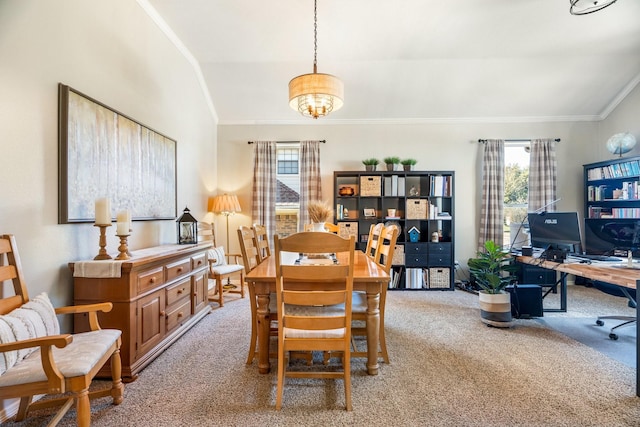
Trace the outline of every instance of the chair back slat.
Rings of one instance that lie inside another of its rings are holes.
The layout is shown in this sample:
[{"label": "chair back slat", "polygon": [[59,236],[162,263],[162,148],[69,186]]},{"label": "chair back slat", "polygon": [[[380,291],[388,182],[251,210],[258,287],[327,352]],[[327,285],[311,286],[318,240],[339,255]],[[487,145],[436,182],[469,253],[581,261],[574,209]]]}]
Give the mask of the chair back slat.
[{"label": "chair back slat", "polygon": [[21,305],[29,301],[29,297],[22,269],[20,258],[18,253],[16,241],[14,236],[9,234],[0,236],[0,284],[5,281],[11,280],[13,284],[14,294],[15,295],[0,299],[0,313],[4,314]]},{"label": "chair back slat", "polygon": [[382,232],[379,237],[375,255],[374,256],[374,261],[384,269],[388,275],[392,266],[392,262],[399,231],[397,226],[392,225],[388,227],[384,227]]},{"label": "chair back slat", "polygon": [[253,270],[262,260],[259,255],[259,251],[253,229],[246,226],[240,226],[237,231],[244,266],[246,272]]},{"label": "chair back slat", "polygon": [[259,224],[254,224],[252,226],[258,249],[258,255],[261,261],[270,256],[271,254],[271,249],[269,243],[266,226]]},{"label": "chair back slat", "polygon": [[383,231],[384,227],[384,223],[379,223],[373,224],[370,227],[365,254],[370,257],[374,257],[376,252],[379,239],[379,237]]}]

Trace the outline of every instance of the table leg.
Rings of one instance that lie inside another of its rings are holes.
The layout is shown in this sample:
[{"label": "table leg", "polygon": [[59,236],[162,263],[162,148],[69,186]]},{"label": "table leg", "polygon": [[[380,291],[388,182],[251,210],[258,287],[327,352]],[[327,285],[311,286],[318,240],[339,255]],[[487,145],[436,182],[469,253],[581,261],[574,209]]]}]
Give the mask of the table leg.
[{"label": "table leg", "polygon": [[378,361],[379,332],[380,320],[379,304],[380,298],[380,285],[367,287],[367,318],[366,322],[367,336],[367,352],[368,356],[367,365],[367,370],[369,375],[377,375],[379,366]]},{"label": "table leg", "polygon": [[265,292],[256,287],[257,303],[258,343],[258,369],[260,374],[268,374],[270,370],[269,355],[269,341],[270,331],[269,308],[269,304],[270,298],[268,288]]}]

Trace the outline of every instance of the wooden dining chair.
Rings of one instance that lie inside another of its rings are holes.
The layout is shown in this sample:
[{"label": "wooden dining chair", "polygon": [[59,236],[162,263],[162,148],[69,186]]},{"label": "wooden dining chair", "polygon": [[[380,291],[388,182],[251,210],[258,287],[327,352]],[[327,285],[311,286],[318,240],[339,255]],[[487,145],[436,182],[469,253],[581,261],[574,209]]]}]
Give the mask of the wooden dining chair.
[{"label": "wooden dining chair", "polygon": [[[391,271],[393,255],[399,232],[398,226],[392,225],[388,227],[383,227],[378,239],[378,241],[373,259],[388,275]],[[387,349],[385,331],[385,312],[387,289],[388,286],[384,286],[381,291],[379,305],[380,316],[379,325],[379,338],[380,348],[378,354],[388,364],[390,361]],[[366,317],[367,306],[366,293],[361,291],[355,291],[353,298],[353,321],[366,321]],[[366,328],[358,327],[352,327],[352,336],[366,336]],[[354,349],[351,353],[353,357],[367,357],[367,351],[358,351],[355,347],[355,340],[352,339],[354,345]]]},{"label": "wooden dining chair", "polygon": [[[274,239],[276,274],[276,286],[278,319],[278,361],[276,407],[281,410],[285,377],[333,379],[343,379],[345,394],[345,405],[347,410],[352,410],[351,395],[350,350],[351,302],[353,290],[354,250],[355,242],[354,235],[346,239],[332,233],[302,232],[281,239],[276,235]],[[333,367],[321,366],[321,370],[299,370],[289,369],[285,362],[285,353],[291,351],[329,351],[342,352],[342,370],[337,370]],[[286,265],[282,262],[284,252],[303,253],[310,257],[292,265]],[[347,263],[337,264],[330,258],[320,260],[316,257],[322,254],[347,252]]]},{"label": "wooden dining chair", "polygon": [[252,228],[255,236],[258,250],[258,255],[260,258],[262,260],[271,255],[271,249],[269,243],[266,226],[259,224],[253,224]]},{"label": "wooden dining chair", "polygon": [[[254,232],[255,229],[244,226],[240,226],[237,231],[240,245],[243,263],[247,274],[262,262],[257,237]],[[258,354],[257,349],[257,331],[258,327],[257,320],[257,298],[253,286],[249,286],[249,292],[251,319],[251,333],[249,350],[246,364],[251,364]],[[270,317],[270,322],[275,321],[277,316],[276,295],[272,293],[269,306]],[[271,335],[277,336],[277,328],[271,327]]]},{"label": "wooden dining chair", "polygon": [[370,227],[369,233],[367,241],[367,245],[365,250],[365,254],[370,257],[374,257],[377,247],[380,235],[385,225],[381,222],[376,224],[372,224]]}]

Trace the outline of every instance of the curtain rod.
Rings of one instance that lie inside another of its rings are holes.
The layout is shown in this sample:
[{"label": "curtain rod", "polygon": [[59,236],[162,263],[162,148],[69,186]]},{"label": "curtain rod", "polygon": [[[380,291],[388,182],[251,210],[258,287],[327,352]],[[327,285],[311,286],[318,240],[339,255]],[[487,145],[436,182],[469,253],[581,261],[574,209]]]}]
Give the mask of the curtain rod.
[{"label": "curtain rod", "polygon": [[[283,144],[290,144],[299,143],[302,141],[275,141],[276,143]],[[322,143],[326,143],[326,140],[321,140],[318,142]],[[248,141],[248,144],[254,144],[254,141]]]},{"label": "curtain rod", "polygon": [[[505,142],[531,142],[532,139],[504,139]],[[487,139],[478,139],[478,142],[483,144],[487,142]],[[559,138],[554,139],[555,142],[559,142],[562,140]]]}]

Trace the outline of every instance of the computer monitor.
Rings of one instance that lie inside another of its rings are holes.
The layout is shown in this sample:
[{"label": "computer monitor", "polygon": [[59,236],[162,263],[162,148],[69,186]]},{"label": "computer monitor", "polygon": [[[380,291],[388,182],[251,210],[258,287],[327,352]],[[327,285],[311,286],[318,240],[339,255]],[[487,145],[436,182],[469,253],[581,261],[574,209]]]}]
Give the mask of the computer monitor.
[{"label": "computer monitor", "polygon": [[585,221],[585,251],[589,254],[602,254],[606,255],[617,254],[617,251],[622,251],[633,250],[633,257],[640,257],[640,220],[636,219],[617,219],[613,220],[603,219]]},{"label": "computer monitor", "polygon": [[579,222],[577,212],[541,212],[541,213],[528,213],[529,230],[531,238],[531,246],[544,249],[556,249],[571,253],[582,253],[582,248]]}]

